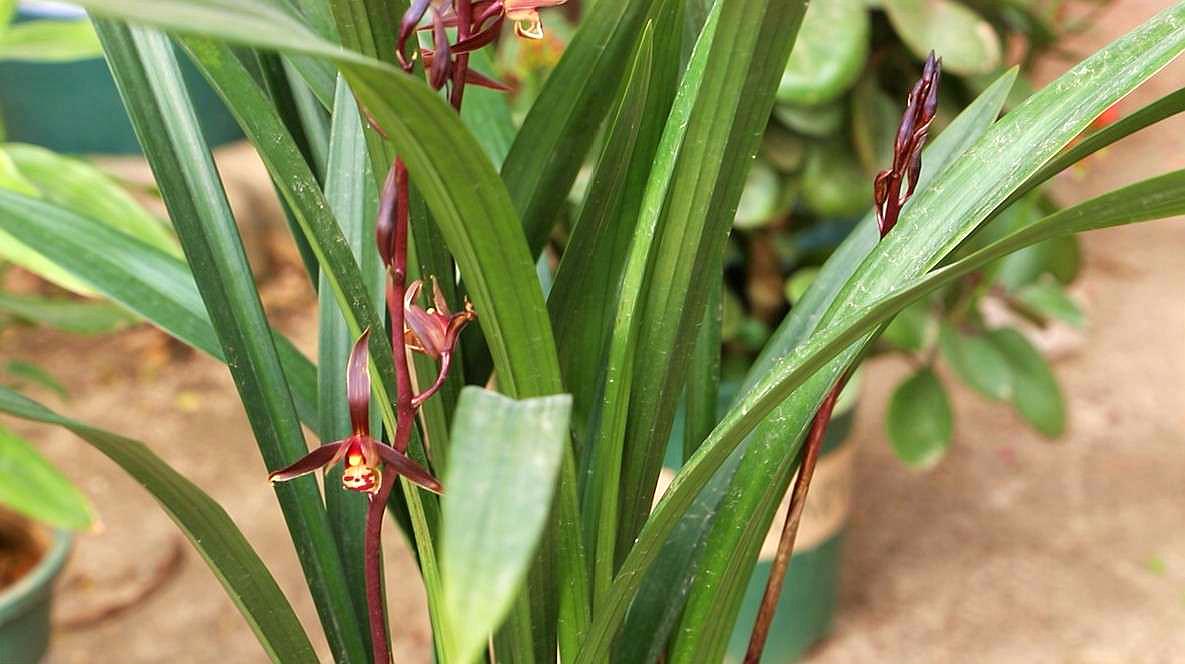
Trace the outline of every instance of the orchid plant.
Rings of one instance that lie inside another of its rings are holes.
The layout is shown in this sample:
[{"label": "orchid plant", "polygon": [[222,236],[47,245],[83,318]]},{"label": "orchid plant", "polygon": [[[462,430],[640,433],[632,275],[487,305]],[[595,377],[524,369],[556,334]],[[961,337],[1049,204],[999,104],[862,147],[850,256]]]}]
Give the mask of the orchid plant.
[{"label": "orchid plant", "polygon": [[[798,467],[802,467],[781,549],[787,559],[823,430],[843,382],[896,313],[920,298],[1019,249],[1053,237],[1185,213],[1185,172],[1136,183],[972,245],[967,241],[1037,185],[1101,148],[1185,108],[1180,91],[1076,141],[1096,118],[1185,50],[1185,3],[1175,4],[1000,117],[1016,71],[1003,74],[930,141],[940,63],[931,57],[909,98],[888,170],[865,188],[870,213],[831,257],[754,363],[732,408],[718,414],[720,273],[729,228],[807,5],[804,0],[603,0],[587,4],[573,37],[521,125],[516,127],[487,52],[500,39],[535,39],[550,0],[79,0],[88,10],[166,206],[183,258],[112,227],[68,203],[0,189],[0,229],[94,291],[227,364],[273,481],[334,662],[386,664],[394,657],[384,596],[379,536],[389,510],[415,550],[438,662],[721,662],[763,539]],[[235,222],[177,69],[176,43],[221,95],[272,176],[320,306],[317,364],[269,326]],[[60,415],[12,390],[0,388],[0,412],[69,428],[124,468],[151,492],[209,564],[273,662],[317,662],[317,649],[251,544],[213,500],[142,444]],[[655,493],[679,402],[686,401],[687,460],[664,494]],[[749,661],[759,660],[770,608],[755,629]],[[582,169],[589,184],[575,207],[566,202]],[[326,443],[308,450],[302,424]],[[324,491],[310,475],[325,469]]]}]

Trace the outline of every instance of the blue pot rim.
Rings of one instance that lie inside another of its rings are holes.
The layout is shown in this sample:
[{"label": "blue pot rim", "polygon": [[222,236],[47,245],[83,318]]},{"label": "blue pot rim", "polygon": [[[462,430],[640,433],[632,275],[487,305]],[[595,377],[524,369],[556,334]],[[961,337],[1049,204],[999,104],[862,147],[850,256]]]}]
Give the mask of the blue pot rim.
[{"label": "blue pot rim", "polygon": [[52,543],[42,558],[32,570],[17,582],[0,592],[0,626],[25,612],[27,608],[49,593],[55,579],[64,565],[73,544],[73,534],[65,530],[54,530]]}]

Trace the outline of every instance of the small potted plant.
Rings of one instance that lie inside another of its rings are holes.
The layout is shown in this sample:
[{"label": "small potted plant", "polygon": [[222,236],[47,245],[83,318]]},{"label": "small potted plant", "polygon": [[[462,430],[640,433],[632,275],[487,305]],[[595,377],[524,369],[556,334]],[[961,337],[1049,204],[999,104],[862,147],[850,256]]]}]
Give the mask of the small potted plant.
[{"label": "small potted plant", "polygon": [[0,427],[0,648],[5,664],[34,664],[42,659],[49,645],[51,608],[54,584],[66,561],[73,539],[72,532],[89,528],[93,522],[92,511],[82,493],[28,443],[9,430]]}]

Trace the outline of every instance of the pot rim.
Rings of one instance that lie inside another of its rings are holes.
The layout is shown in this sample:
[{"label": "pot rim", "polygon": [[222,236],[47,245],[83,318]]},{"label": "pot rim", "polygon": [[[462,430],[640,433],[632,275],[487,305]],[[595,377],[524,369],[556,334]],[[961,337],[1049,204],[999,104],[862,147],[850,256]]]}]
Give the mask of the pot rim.
[{"label": "pot rim", "polygon": [[47,530],[52,536],[51,543],[36,566],[17,582],[0,592],[0,626],[23,613],[28,605],[33,603],[49,590],[54,580],[62,568],[72,547],[73,534],[65,530]]}]

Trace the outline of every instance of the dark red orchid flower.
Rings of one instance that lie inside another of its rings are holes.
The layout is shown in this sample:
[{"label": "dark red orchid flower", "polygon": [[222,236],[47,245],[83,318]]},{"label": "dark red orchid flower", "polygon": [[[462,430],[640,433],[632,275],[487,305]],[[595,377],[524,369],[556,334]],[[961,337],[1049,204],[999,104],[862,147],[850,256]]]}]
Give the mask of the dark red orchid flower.
[{"label": "dark red orchid flower", "polygon": [[[404,337],[407,347],[441,361],[440,371],[433,385],[413,399],[412,406],[417,407],[429,398],[441,387],[449,372],[453,355],[460,333],[467,324],[476,318],[476,314],[470,302],[466,299],[462,311],[455,313],[451,312],[438,283],[433,279],[432,306],[424,310],[417,302],[423,285],[420,280],[413,281],[407,288],[403,303],[406,326]],[[389,301],[388,306],[396,304]],[[389,290],[388,297],[393,297]]]},{"label": "dark red orchid flower", "polygon": [[[416,30],[432,30],[433,48],[420,50],[432,87],[439,89],[452,79],[455,66],[454,59],[490,44],[497,38],[504,20],[509,19],[514,23],[516,36],[531,39],[543,39],[544,33],[538,9],[563,5],[568,0],[413,0],[401,20],[396,47],[396,54],[403,68],[410,72],[413,64],[404,57],[405,46]],[[503,84],[471,71],[463,66],[465,83],[497,89],[506,89]],[[458,38],[455,43],[449,43],[447,28],[457,28]],[[430,9],[431,13],[430,25],[420,25]]]},{"label": "dark red orchid flower", "polygon": [[937,95],[941,73],[941,60],[932,51],[926,61],[921,79],[913,87],[907,99],[907,105],[895,141],[892,167],[878,174],[874,182],[874,196],[878,227],[882,238],[895,226],[902,208],[916,188],[921,168],[921,154],[927,138],[928,130],[935,116],[937,107]]},{"label": "dark red orchid flower", "polygon": [[371,436],[369,428],[370,379],[368,369],[368,332],[363,333],[352,349],[347,368],[347,396],[353,432],[347,438],[320,446],[293,464],[270,474],[269,479],[273,482],[287,481],[342,462],[345,466],[342,478],[343,489],[374,494],[382,484],[382,467],[386,466],[415,484],[435,493],[442,493],[443,487],[431,473],[404,454]]}]

